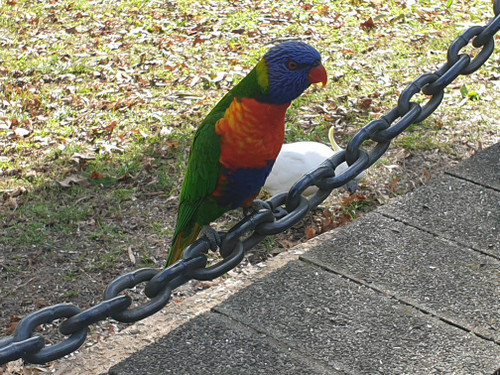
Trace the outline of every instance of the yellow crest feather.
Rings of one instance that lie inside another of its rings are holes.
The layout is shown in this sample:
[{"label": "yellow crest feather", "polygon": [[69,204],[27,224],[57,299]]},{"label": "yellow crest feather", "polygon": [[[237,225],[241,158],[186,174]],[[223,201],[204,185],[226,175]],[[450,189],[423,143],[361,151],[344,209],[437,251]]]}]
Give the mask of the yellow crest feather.
[{"label": "yellow crest feather", "polygon": [[262,58],[259,62],[256,67],[258,79],[258,83],[266,93],[269,89],[269,85],[268,68],[264,58]]}]

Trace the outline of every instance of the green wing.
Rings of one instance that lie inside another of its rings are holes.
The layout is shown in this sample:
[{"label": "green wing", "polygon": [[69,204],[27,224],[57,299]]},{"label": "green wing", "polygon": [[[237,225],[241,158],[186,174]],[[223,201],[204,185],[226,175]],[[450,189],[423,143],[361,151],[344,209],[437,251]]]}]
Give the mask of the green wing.
[{"label": "green wing", "polygon": [[215,189],[218,178],[219,171],[220,145],[220,137],[215,131],[215,124],[224,114],[224,109],[219,112],[213,111],[209,114],[195,134],[189,157],[188,165],[181,192],[177,225],[176,230],[176,234],[187,227],[191,225],[199,208],[208,195],[212,193]]},{"label": "green wing", "polygon": [[207,199],[215,189],[218,181],[220,165],[219,161],[221,152],[220,144],[221,138],[215,131],[216,124],[224,115],[226,110],[235,98],[250,97],[255,97],[257,81],[255,68],[236,86],[226,94],[207,116],[196,132],[189,156],[188,165],[181,192],[177,222],[174,234],[173,244],[167,262],[168,266],[179,259],[185,247],[195,240],[202,226],[207,225],[228,210],[228,208],[218,206],[214,200]]},{"label": "green wing", "polygon": [[[220,147],[220,137],[215,131],[215,125],[224,115],[226,110],[235,98],[254,97],[258,89],[256,69],[253,69],[248,75],[226,94],[206,117],[195,135],[189,157],[188,166],[181,193],[177,226],[175,233],[176,234],[192,225],[193,220],[199,221],[201,225],[207,224],[225,212],[224,208],[215,206],[214,202],[207,202],[205,198],[214,191],[218,180],[219,171]],[[204,212],[212,209],[217,212]]]}]

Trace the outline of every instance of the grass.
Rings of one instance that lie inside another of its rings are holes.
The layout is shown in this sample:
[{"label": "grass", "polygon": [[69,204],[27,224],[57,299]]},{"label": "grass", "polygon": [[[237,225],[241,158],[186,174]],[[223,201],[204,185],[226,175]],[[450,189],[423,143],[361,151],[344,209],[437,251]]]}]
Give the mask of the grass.
[{"label": "grass", "polygon": [[[300,37],[308,33],[313,36],[313,44],[322,51],[327,69],[340,77],[325,90],[307,94],[297,100],[290,110],[286,140],[323,140],[331,123],[321,116],[301,123],[303,112],[314,112],[313,106],[331,98],[344,98],[342,105],[352,105],[353,99],[378,95],[376,106],[367,111],[347,113],[349,130],[336,133],[344,145],[356,129],[395,103],[397,89],[413,78],[444,60],[444,50],[460,31],[460,25],[488,20],[490,8],[487,2],[441,4],[423,0],[408,8],[397,1],[374,11],[370,2],[331,3],[317,0],[306,4],[258,2],[254,7],[230,7],[221,13],[223,5],[184,1],[162,8],[155,2],[128,1],[99,3],[92,7],[85,1],[63,1],[49,4],[21,0],[4,8],[0,18],[1,31],[10,33],[9,47],[0,51],[0,66],[12,80],[3,80],[0,97],[9,104],[3,107],[2,114],[5,122],[14,119],[21,127],[25,124],[34,129],[27,138],[9,139],[10,129],[0,130],[1,144],[5,158],[0,162],[2,170],[23,169],[23,175],[1,181],[0,188],[7,189],[23,186],[33,194],[52,211],[51,196],[46,203],[39,191],[73,169],[70,160],[74,153],[94,151],[96,156],[81,173],[87,178],[95,171],[104,177],[91,181],[96,185],[119,185],[121,178],[144,168],[143,150],[173,140],[181,157],[174,165],[155,162],[153,167],[159,181],[152,187],[174,195],[178,190],[176,183],[185,166],[185,151],[189,145],[193,129],[207,111],[233,83],[224,80],[216,84],[190,86],[198,71],[212,78],[219,71],[237,81],[265,50],[264,45],[274,37]],[[450,149],[439,138],[439,130],[431,118],[430,123],[394,141],[396,146],[411,150]],[[474,79],[467,79],[461,92],[474,100],[481,101],[474,87]],[[358,26],[370,16],[375,18],[375,28],[365,31]],[[181,92],[202,100],[172,100],[166,97]],[[36,142],[35,137],[49,137],[52,143],[47,146]],[[227,72],[228,61],[239,67],[237,75]],[[30,179],[24,176],[37,168],[47,170]],[[498,69],[491,65],[478,74],[485,77]],[[172,129],[168,137],[158,136],[160,129],[166,126]],[[65,217],[70,221],[72,213],[60,209],[58,219]],[[176,69],[165,69],[165,64],[178,65]],[[107,130],[112,122],[117,124],[113,130]],[[127,188],[132,195],[138,188]],[[154,149],[149,155],[158,159]],[[460,12],[465,6],[472,11]],[[442,52],[429,54],[429,49]],[[255,38],[264,29],[267,33]],[[380,87],[381,78],[387,82]],[[485,105],[478,110],[488,111]]]},{"label": "grass", "polygon": [[[244,69],[253,65],[264,50],[262,43],[247,37],[265,26],[270,37],[300,37],[309,29],[319,50],[324,50],[327,69],[345,76],[321,94],[304,96],[291,112],[287,141],[318,136],[297,128],[293,119],[299,119],[299,107],[321,102],[324,97],[348,96],[353,97],[368,96],[380,90],[379,83],[371,79],[383,73],[394,83],[403,84],[428,67],[444,60],[444,54],[424,54],[425,50],[433,49],[443,51],[460,30],[457,25],[489,19],[489,3],[477,1],[468,4],[469,12],[462,13],[463,2],[455,2],[449,6],[422,0],[409,8],[396,1],[374,13],[371,2],[348,2],[342,5],[316,0],[298,7],[295,3],[271,4],[259,1],[256,7],[237,7],[221,13],[217,6],[203,6],[204,2],[181,1],[176,8],[171,5],[163,10],[156,2],[122,1],[117,4],[106,2],[90,7],[86,1],[63,1],[46,6],[43,2],[19,1],[14,5],[6,6],[1,19],[2,28],[11,35],[10,48],[2,49],[0,61],[10,77],[19,74],[25,77],[21,86],[3,85],[3,98],[11,103],[3,113],[4,117],[31,122],[34,130],[30,137],[16,142],[3,142],[5,147],[11,143],[12,148],[4,149],[4,153],[29,158],[35,144],[28,138],[50,135],[71,141],[86,137],[79,147],[92,146],[92,142],[105,138],[125,137],[133,149],[122,158],[133,157],[137,151],[134,146],[139,141],[126,132],[135,129],[149,135],[157,131],[158,123],[143,120],[145,114],[152,106],[157,108],[167,104],[170,119],[173,113],[187,113],[187,120],[196,125],[205,111],[193,113],[190,103],[163,100],[165,92],[188,91],[194,96],[205,96],[201,87],[186,86],[179,82],[182,75],[193,76],[197,70],[209,75],[227,68],[226,53],[216,54],[218,50],[237,50],[236,63]],[[222,35],[199,43],[183,43],[169,51],[168,60],[183,65],[173,72],[156,63],[141,66],[140,61],[148,62],[148,56],[159,58],[161,44],[189,38],[182,32],[189,28],[201,36],[207,36],[215,24]],[[147,87],[153,98],[118,112],[112,105],[132,95],[141,98],[141,83],[134,82],[128,87],[115,76],[127,69],[139,75],[141,80],[161,80],[170,86]],[[112,121],[119,121],[119,133],[108,137],[103,134],[90,138],[84,129],[90,127],[104,127]],[[183,137],[183,147],[187,147],[190,129],[176,125],[172,138]],[[211,87],[210,95],[199,105],[208,109],[220,96],[218,87]],[[375,17],[375,29],[367,31],[360,28],[360,22],[370,16]],[[236,46],[229,32],[240,29],[245,31],[244,39],[238,36]],[[39,121],[28,111],[31,101],[42,117]],[[311,131],[323,136],[328,123],[321,124]],[[335,25],[322,19],[339,15],[342,22]],[[29,33],[37,25],[41,31],[39,39]],[[275,20],[275,24],[261,13],[265,8]],[[367,117],[357,114],[357,125],[361,126]],[[49,41],[38,50],[35,44],[45,40]],[[227,89],[231,84],[223,82],[219,89]],[[50,83],[41,85],[35,83],[41,79]],[[175,11],[175,17],[168,17],[168,12]],[[5,137],[9,131],[3,130],[0,134]],[[106,164],[105,160],[93,164]],[[123,12],[125,17],[115,17]],[[164,111],[158,117],[165,118]]]}]

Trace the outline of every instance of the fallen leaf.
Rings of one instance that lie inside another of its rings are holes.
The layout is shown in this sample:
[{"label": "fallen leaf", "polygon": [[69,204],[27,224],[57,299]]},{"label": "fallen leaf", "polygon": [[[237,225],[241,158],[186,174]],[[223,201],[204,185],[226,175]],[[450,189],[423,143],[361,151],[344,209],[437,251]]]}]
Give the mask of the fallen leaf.
[{"label": "fallen leaf", "polygon": [[117,125],[117,121],[115,120],[110,123],[112,124],[110,124],[104,128],[105,131],[109,133],[113,133],[112,132],[116,126]]},{"label": "fallen leaf", "polygon": [[153,32],[162,33],[164,31],[161,25],[154,25],[152,26],[152,30]]},{"label": "fallen leaf", "polygon": [[40,299],[39,299],[35,301],[36,306],[40,308],[49,306],[51,304],[48,301]]},{"label": "fallen leaf", "polygon": [[368,31],[373,30],[371,29],[375,28],[375,25],[373,20],[371,16],[369,19],[364,22],[360,24],[361,29]]},{"label": "fallen leaf", "polygon": [[130,128],[130,133],[131,133],[142,136],[143,138],[147,138],[149,136],[146,133],[141,130],[133,128],[131,130]]},{"label": "fallen leaf", "polygon": [[192,44],[193,47],[197,45],[198,44],[200,44],[206,42],[208,40],[207,38],[199,35],[197,35],[194,40]]},{"label": "fallen leaf", "polygon": [[16,210],[18,207],[17,199],[10,196],[6,197],[2,205],[13,210]]},{"label": "fallen leaf", "polygon": [[11,321],[10,327],[7,329],[6,334],[8,335],[12,335],[17,327],[18,326],[18,322],[17,321],[13,321],[12,323]]},{"label": "fallen leaf", "polygon": [[16,197],[21,195],[27,192],[27,189],[24,187],[18,187],[9,195],[12,197]]},{"label": "fallen leaf", "polygon": [[94,170],[90,175],[89,178],[92,179],[102,179],[105,177],[102,174],[97,171]]},{"label": "fallen leaf", "polygon": [[76,34],[80,31],[77,30],[77,27],[68,27],[70,28],[65,28],[65,31],[69,34]]},{"label": "fallen leaf", "polygon": [[16,315],[11,315],[9,318],[10,321],[13,322],[19,322],[22,318],[22,316]]},{"label": "fallen leaf", "polygon": [[166,64],[162,67],[167,70],[172,72],[173,71],[177,69],[179,65],[180,64],[170,65]]},{"label": "fallen leaf", "polygon": [[352,217],[349,214],[345,213],[338,221],[338,226],[344,226],[348,224],[352,221]]},{"label": "fallen leaf", "polygon": [[308,240],[316,236],[317,234],[317,230],[311,226],[307,226],[305,230],[305,233],[306,237]]},{"label": "fallen leaf", "polygon": [[317,12],[319,15],[326,16],[329,14],[329,9],[328,5],[322,5],[317,8]]},{"label": "fallen leaf", "polygon": [[14,132],[15,132],[16,136],[23,138],[28,136],[31,132],[25,128],[19,127],[17,128],[16,128]]},{"label": "fallen leaf", "polygon": [[370,98],[362,98],[359,105],[361,109],[368,109],[371,105],[373,100]]},{"label": "fallen leaf", "polygon": [[321,219],[320,217],[321,225],[321,233],[327,232],[328,231],[336,227],[336,224],[333,219],[333,216],[330,210],[326,209],[325,209],[322,214]]},{"label": "fallen leaf", "polygon": [[347,205],[352,203],[357,200],[357,198],[356,194],[351,194],[353,195],[345,196],[342,199],[342,203],[343,205]]},{"label": "fallen leaf", "polygon": [[170,147],[177,147],[179,144],[179,142],[175,140],[171,141],[166,141],[165,144],[166,145]]},{"label": "fallen leaf", "polygon": [[136,263],[136,259],[132,251],[132,249],[130,246],[128,249],[128,255],[130,260],[133,265],[137,264]]},{"label": "fallen leaf", "polygon": [[400,178],[399,177],[395,178],[389,185],[389,188],[391,191],[395,191],[397,186],[400,181]]},{"label": "fallen leaf", "polygon": [[57,181],[62,187],[66,188],[70,187],[75,184],[84,187],[89,185],[89,183],[88,179],[82,176],[76,175],[70,175],[63,180],[61,181]]},{"label": "fallen leaf", "polygon": [[74,153],[71,157],[70,160],[77,164],[78,165],[84,165],[87,161],[94,160],[95,160],[95,157],[91,155],[86,155],[78,153]]}]

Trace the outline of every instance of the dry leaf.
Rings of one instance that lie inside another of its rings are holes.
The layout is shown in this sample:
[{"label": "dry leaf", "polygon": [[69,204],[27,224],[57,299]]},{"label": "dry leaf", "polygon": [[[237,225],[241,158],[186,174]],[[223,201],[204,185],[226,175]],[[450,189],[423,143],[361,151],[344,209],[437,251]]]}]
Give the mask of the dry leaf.
[{"label": "dry leaf", "polygon": [[13,210],[16,210],[18,207],[17,199],[10,196],[9,196],[4,200],[3,205],[6,207]]},{"label": "dry leaf", "polygon": [[7,335],[12,335],[17,327],[18,325],[18,321],[12,321],[11,319],[11,323],[9,327],[6,332]]},{"label": "dry leaf", "polygon": [[330,210],[326,209],[325,209],[322,214],[321,219],[320,217],[321,225],[321,233],[327,232],[328,231],[336,227],[336,224],[333,219],[333,216]]},{"label": "dry leaf", "polygon": [[360,101],[360,105],[359,105],[361,109],[365,109],[365,110],[369,108],[370,107],[372,103],[372,99],[370,98],[362,98]]},{"label": "dry leaf", "polygon": [[105,177],[99,172],[94,170],[89,177],[91,179],[101,179]]},{"label": "dry leaf", "polygon": [[391,191],[395,191],[398,184],[400,182],[400,178],[398,177],[397,177],[389,184],[389,188]]},{"label": "dry leaf", "polygon": [[42,299],[37,299],[35,302],[36,306],[40,308],[46,307],[50,305],[50,302],[47,301]]},{"label": "dry leaf", "polygon": [[24,187],[17,187],[17,188],[13,190],[10,194],[11,197],[16,197],[21,195],[27,192],[27,189]]},{"label": "dry leaf", "polygon": [[170,147],[177,147],[179,144],[179,142],[175,140],[171,140],[173,141],[166,141],[165,144],[166,145]]},{"label": "dry leaf", "polygon": [[82,176],[76,175],[70,175],[63,180],[61,181],[57,181],[62,187],[66,188],[70,187],[75,184],[84,187],[89,185],[89,183],[88,179]]},{"label": "dry leaf", "polygon": [[352,221],[352,217],[349,214],[345,213],[338,221],[338,226],[344,226],[348,224]]},{"label": "dry leaf", "polygon": [[113,133],[112,132],[116,126],[117,125],[117,121],[115,120],[110,123],[112,124],[110,124],[104,128],[105,131],[109,133]]},{"label": "dry leaf", "polygon": [[94,160],[95,160],[95,157],[91,155],[86,155],[78,153],[74,153],[71,157],[70,160],[77,164],[78,165],[84,165],[87,161]]},{"label": "dry leaf", "polygon": [[77,34],[78,32],[77,27],[68,27],[70,28],[65,28],[65,31],[69,34]]},{"label": "dry leaf", "polygon": [[25,128],[19,127],[14,130],[16,136],[19,137],[23,138],[28,136],[31,132]]},{"label": "dry leaf", "polygon": [[305,234],[307,239],[310,239],[316,236],[317,234],[317,230],[311,226],[307,226],[305,230]]},{"label": "dry leaf", "polygon": [[364,22],[360,24],[361,29],[369,31],[376,27],[373,20],[371,16],[369,19]]},{"label": "dry leaf", "polygon": [[136,263],[136,259],[132,251],[132,249],[130,246],[128,249],[128,255],[130,260],[133,265],[137,264]]}]

